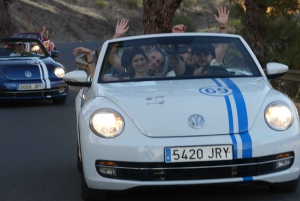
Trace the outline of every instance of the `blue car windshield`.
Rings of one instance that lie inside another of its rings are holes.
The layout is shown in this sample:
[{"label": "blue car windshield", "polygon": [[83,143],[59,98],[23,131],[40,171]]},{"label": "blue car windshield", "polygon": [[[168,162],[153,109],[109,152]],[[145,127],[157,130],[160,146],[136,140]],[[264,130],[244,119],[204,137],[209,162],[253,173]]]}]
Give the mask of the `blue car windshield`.
[{"label": "blue car windshield", "polygon": [[12,39],[8,40],[10,39],[3,40],[5,39],[0,39],[0,58],[23,57],[45,57],[49,56],[49,54],[43,45],[40,41],[36,39],[34,40],[24,40],[20,39],[16,39],[14,40]]},{"label": "blue car windshield", "polygon": [[145,38],[126,40],[119,42],[109,43],[104,58],[102,62],[100,74],[98,82],[117,82],[138,81],[153,80],[176,79],[192,79],[222,77],[254,77],[261,76],[260,70],[242,41],[236,37],[206,36],[194,36],[151,37]]}]

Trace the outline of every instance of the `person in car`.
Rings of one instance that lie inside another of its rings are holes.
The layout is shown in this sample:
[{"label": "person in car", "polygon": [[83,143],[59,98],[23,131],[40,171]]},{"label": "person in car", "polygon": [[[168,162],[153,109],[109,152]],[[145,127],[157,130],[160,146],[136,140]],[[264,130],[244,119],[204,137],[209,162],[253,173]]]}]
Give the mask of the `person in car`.
[{"label": "person in car", "polygon": [[12,53],[8,56],[20,56],[24,53],[25,47],[24,43],[22,42],[15,42],[14,47],[14,51],[16,51]]},{"label": "person in car", "polygon": [[[146,69],[148,65],[148,58],[143,48],[139,47],[133,47],[127,54],[130,67],[129,69],[129,66],[127,72],[122,73],[115,77],[104,77],[104,80],[118,80],[131,79],[144,78],[151,77],[147,74]],[[79,53],[84,53],[86,56],[90,67],[89,69],[95,69],[95,64],[94,64],[91,50],[83,47],[78,47],[73,50],[73,54],[76,56]],[[94,75],[94,71],[90,71],[92,77]],[[130,72],[133,70],[135,72]]]},{"label": "person in car", "polygon": [[128,58],[129,63],[128,61],[129,66],[127,68],[126,72],[119,75],[115,77],[106,77],[103,79],[108,80],[117,80],[130,79],[147,78],[152,76],[149,76],[146,70],[147,68],[149,59],[148,58],[143,48],[139,47],[134,47],[129,50],[127,55],[126,55]]},{"label": "person in car", "polygon": [[[169,60],[168,62],[168,57],[164,50],[162,48],[155,46],[146,53],[149,60],[148,65],[146,70],[149,76],[157,76],[155,77],[165,76],[167,72],[168,66]],[[117,24],[113,38],[118,38],[122,36],[127,32],[129,28],[128,23],[129,23],[129,19],[125,18],[121,18],[123,19],[118,20]],[[127,68],[121,65],[121,61],[116,55],[117,49],[115,46],[112,50],[109,60],[112,65],[117,71],[123,73],[126,69]]]},{"label": "person in car", "polygon": [[[200,46],[195,44],[194,51],[192,51],[192,44],[187,45],[188,52],[181,55],[181,59],[179,55],[170,55],[170,61],[174,71],[169,72],[167,76],[171,76],[194,75],[200,75],[203,68],[199,67],[210,66],[218,66],[222,65],[222,60],[225,54],[227,48],[227,44],[219,44],[215,50],[211,44],[204,44],[201,48],[201,44]],[[218,16],[214,15],[215,19],[219,24],[220,33],[227,33],[227,27],[228,19],[230,11],[226,7],[220,6],[218,9]],[[186,30],[186,25],[181,24],[173,26],[172,33],[184,33]],[[202,56],[208,54],[206,58],[199,58]],[[197,50],[202,49],[205,51],[201,53]]]},{"label": "person in car", "polygon": [[[41,34],[42,40],[43,43],[45,40],[48,40],[49,32],[46,28],[46,26],[43,26]],[[46,35],[44,38],[44,34],[46,33]]]}]

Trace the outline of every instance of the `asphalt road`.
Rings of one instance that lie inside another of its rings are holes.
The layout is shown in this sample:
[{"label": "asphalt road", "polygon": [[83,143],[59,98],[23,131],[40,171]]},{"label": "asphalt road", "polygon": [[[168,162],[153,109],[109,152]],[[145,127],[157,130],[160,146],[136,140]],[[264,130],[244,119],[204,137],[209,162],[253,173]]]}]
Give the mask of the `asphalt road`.
[{"label": "asphalt road", "polygon": [[[24,101],[10,102],[0,107],[0,201],[81,201],[81,196],[80,175],[76,168],[76,131],[74,111],[74,101],[77,91],[71,89],[65,105],[59,106],[53,104],[52,101]],[[187,186],[157,189],[135,190],[112,196],[110,200],[115,201],[190,201],[208,200],[211,201],[215,200],[232,201],[250,201],[254,200],[261,201],[298,201],[300,197],[300,187],[295,193],[289,194],[274,194],[270,193],[267,186]],[[85,43],[75,43],[55,44],[61,53],[57,60],[65,66],[68,71],[76,69],[72,53],[72,49],[78,46],[84,46],[93,49],[95,49],[101,46],[101,41]]]}]

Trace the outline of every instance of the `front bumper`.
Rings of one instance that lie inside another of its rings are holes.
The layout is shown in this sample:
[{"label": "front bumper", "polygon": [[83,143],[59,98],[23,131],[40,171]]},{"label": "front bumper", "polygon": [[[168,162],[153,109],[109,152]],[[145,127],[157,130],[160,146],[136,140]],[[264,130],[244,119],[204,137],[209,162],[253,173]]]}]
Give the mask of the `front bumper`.
[{"label": "front bumper", "polygon": [[[252,158],[245,158],[239,157],[229,161],[199,162],[177,163],[164,163],[164,147],[207,145],[219,145],[232,143],[229,135],[193,137],[163,138],[152,138],[141,135],[133,126],[130,133],[122,134],[116,138],[112,139],[103,139],[90,132],[80,136],[83,167],[86,181],[89,188],[108,190],[125,190],[131,188],[146,186],[192,185],[199,184],[213,184],[243,182],[263,182],[272,183],[289,181],[297,179],[300,173],[300,146],[299,134],[291,136],[283,140],[282,135],[273,135],[272,142],[269,137],[259,139],[252,136],[253,144],[253,154]],[[104,161],[114,161],[119,165],[116,169],[118,177],[109,177],[102,175],[99,171],[99,160]],[[287,167],[283,169],[277,169],[273,166],[277,160],[274,158],[276,154],[282,153],[291,152],[291,164]],[[238,142],[238,147],[242,147],[240,142]],[[238,152],[242,152],[239,148]]]},{"label": "front bumper", "polygon": [[50,99],[55,98],[66,97],[68,94],[68,86],[62,81],[58,81],[60,82],[51,82],[51,88],[39,90],[17,90],[17,87],[19,83],[6,83],[1,85],[3,85],[0,90],[0,100],[14,100],[35,99]]}]

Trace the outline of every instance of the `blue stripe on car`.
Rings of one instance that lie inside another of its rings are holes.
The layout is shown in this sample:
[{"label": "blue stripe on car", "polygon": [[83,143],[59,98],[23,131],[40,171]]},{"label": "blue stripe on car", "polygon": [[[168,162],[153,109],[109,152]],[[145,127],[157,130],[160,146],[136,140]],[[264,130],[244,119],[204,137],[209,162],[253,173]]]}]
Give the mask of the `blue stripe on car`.
[{"label": "blue stripe on car", "polygon": [[[228,78],[221,78],[221,79],[227,86],[233,90],[232,94],[236,103],[238,118],[238,125],[239,131],[238,131],[242,140],[242,148],[243,146],[242,153],[242,158],[251,158],[252,156],[252,140],[250,135],[248,131],[248,119],[246,105],[242,94],[240,90],[235,84],[235,83]],[[242,133],[242,131],[246,131],[245,130],[247,131]]]},{"label": "blue stripe on car", "polygon": [[[226,102],[228,114],[229,126],[229,133],[232,140],[234,151],[234,158],[237,158],[237,141],[234,135],[233,124],[233,119],[232,110],[229,98],[227,97],[229,96],[224,96]],[[222,87],[222,86],[217,80],[213,78],[212,80],[220,87]]]},{"label": "blue stripe on car", "polygon": [[251,176],[247,176],[249,177],[243,177],[243,182],[249,182],[253,181],[253,177]]}]

